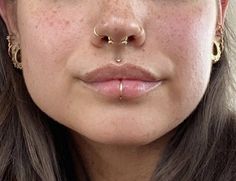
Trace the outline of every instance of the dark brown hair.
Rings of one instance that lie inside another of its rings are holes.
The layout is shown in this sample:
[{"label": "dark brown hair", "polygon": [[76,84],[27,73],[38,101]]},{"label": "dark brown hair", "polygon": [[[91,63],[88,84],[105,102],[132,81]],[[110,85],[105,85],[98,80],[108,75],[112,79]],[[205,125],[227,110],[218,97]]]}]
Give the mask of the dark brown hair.
[{"label": "dark brown hair", "polygon": [[[41,111],[33,102],[28,92],[21,72],[13,67],[11,60],[7,54],[7,40],[6,42],[7,31],[4,23],[0,17],[0,125],[0,181],[71,181],[75,180],[86,181],[90,180],[88,176],[78,153],[74,151],[74,144],[71,140],[67,128],[57,123]],[[229,63],[228,52],[224,52],[219,62],[213,65],[209,84],[205,93],[202,99],[197,107],[182,124],[178,126],[175,134],[170,141],[153,175],[153,180],[164,181],[230,181],[236,180],[236,117],[234,111],[230,109],[228,103],[231,99],[236,99],[227,91],[232,84],[232,76]],[[227,50],[234,51],[231,41],[225,40],[228,46]],[[226,37],[235,39],[228,26]],[[78,158],[77,162],[82,166],[75,171],[75,158]]]}]

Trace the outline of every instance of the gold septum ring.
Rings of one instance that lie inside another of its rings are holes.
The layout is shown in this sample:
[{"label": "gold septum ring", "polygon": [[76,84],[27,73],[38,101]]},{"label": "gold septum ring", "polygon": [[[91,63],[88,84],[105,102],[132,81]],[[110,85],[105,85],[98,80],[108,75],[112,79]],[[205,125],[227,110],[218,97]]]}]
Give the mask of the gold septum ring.
[{"label": "gold septum ring", "polygon": [[[97,37],[101,37],[102,38],[107,37],[108,41],[108,44],[114,44],[117,43],[113,40],[112,39],[110,36],[101,35],[96,32],[96,27],[94,27],[94,33]],[[128,44],[128,36],[126,36],[117,44],[121,44],[126,45]]]}]

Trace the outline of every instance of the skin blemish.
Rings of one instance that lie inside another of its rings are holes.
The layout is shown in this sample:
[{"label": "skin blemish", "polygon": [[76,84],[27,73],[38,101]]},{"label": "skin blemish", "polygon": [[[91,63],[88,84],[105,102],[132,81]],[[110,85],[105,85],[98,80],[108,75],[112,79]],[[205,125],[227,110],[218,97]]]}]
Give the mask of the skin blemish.
[{"label": "skin blemish", "polygon": [[70,21],[68,20],[64,20],[65,22],[65,26],[66,26],[70,25]]},{"label": "skin blemish", "polygon": [[84,22],[84,18],[81,18],[80,21],[80,23]]}]

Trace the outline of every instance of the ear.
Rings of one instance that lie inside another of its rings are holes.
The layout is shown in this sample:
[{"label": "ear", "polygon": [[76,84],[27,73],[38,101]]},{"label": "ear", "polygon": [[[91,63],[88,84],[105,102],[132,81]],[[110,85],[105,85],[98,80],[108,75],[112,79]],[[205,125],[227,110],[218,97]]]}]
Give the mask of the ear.
[{"label": "ear", "polygon": [[225,19],[229,3],[229,0],[218,0],[218,20],[217,22],[223,26],[224,26]]},{"label": "ear", "polygon": [[0,15],[1,17],[4,21],[5,23],[6,18],[6,14],[5,10],[6,4],[5,0],[0,0]]},{"label": "ear", "polygon": [[16,0],[11,1],[9,0],[0,0],[0,15],[1,17],[5,23],[7,29],[9,33],[10,35],[10,33],[17,34],[18,31],[17,30],[16,12]]}]

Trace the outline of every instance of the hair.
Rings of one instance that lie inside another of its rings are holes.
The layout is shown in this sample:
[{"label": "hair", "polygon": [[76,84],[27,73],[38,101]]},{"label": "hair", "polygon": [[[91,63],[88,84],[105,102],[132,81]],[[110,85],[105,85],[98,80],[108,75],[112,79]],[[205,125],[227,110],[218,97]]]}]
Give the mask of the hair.
[{"label": "hair", "polygon": [[[13,67],[11,60],[7,53],[7,29],[2,19],[0,17],[0,164],[0,180],[3,181],[71,181],[75,180],[84,181],[88,181],[89,177],[83,164],[81,157],[76,151],[75,144],[70,137],[68,129],[43,113],[33,102],[27,90],[21,71]],[[176,129],[175,135],[171,138],[162,156],[161,161],[157,164],[155,172],[153,173],[152,180],[165,181],[174,181],[178,180],[193,181],[231,181],[236,180],[236,118],[235,111],[229,107],[229,101],[231,102],[233,94],[228,94],[228,89],[234,90],[232,80],[231,64],[229,60],[229,51],[235,51],[229,39],[234,36],[228,25],[226,25],[226,45],[227,49],[223,53],[219,62],[213,65],[210,80],[207,88],[205,94],[196,108]],[[75,161],[80,167],[75,168]]]}]

